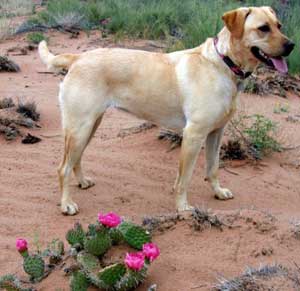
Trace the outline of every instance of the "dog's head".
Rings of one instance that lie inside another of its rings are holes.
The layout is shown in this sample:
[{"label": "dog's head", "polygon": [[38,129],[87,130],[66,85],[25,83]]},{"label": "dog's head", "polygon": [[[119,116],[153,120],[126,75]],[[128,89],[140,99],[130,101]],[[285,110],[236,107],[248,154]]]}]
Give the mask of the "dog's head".
[{"label": "dog's head", "polygon": [[263,6],[265,7],[257,7],[241,8],[225,13],[222,18],[227,28],[231,34],[231,54],[242,64],[249,69],[253,69],[261,62],[281,72],[286,73],[288,69],[284,57],[290,54],[294,47],[294,43],[287,38],[281,31],[281,24],[274,11],[271,7]]}]

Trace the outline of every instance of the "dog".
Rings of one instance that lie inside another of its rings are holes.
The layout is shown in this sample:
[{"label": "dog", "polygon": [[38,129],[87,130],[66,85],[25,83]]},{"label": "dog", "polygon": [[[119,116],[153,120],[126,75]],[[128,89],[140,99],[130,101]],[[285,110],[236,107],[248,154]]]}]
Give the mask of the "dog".
[{"label": "dog", "polygon": [[225,200],[233,198],[232,191],[220,186],[218,176],[220,143],[226,125],[236,110],[237,94],[237,85],[240,79],[246,78],[259,64],[263,63],[283,73],[287,73],[287,65],[283,57],[289,55],[295,46],[281,31],[281,24],[272,8],[266,6],[241,8],[227,12],[222,16],[224,27],[215,38],[208,38],[200,47],[166,54],[115,48],[102,48],[78,54],[62,54],[56,56],[49,52],[45,40],[39,44],[40,59],[51,69],[58,70],[67,68],[68,72],[60,86],[59,98],[62,117],[62,124],[64,135],[64,156],[58,171],[60,187],[62,193],[61,210],[64,214],[73,215],[78,212],[78,205],[72,200],[69,190],[70,175],[73,170],[80,187],[85,189],[94,185],[93,181],[82,174],[81,158],[84,151],[101,122],[104,112],[108,107],[113,106],[129,111],[136,116],[163,127],[183,132],[178,174],[173,188],[176,194],[176,206],[178,211],[186,211],[191,209],[187,199],[187,190],[200,149],[205,142],[206,153],[206,179],[210,184],[217,199]]}]

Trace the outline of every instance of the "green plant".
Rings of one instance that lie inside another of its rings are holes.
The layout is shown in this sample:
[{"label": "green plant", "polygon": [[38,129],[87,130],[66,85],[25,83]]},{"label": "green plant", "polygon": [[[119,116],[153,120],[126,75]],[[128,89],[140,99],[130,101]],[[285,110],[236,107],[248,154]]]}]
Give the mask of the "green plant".
[{"label": "green plant", "polygon": [[253,120],[251,125],[245,128],[243,131],[248,138],[249,143],[251,148],[256,152],[259,158],[270,153],[274,151],[280,151],[281,147],[280,143],[274,138],[274,134],[276,133],[277,125],[271,120],[262,115],[256,114],[249,117]]},{"label": "green plant", "polygon": [[134,248],[139,249],[141,250],[144,244],[151,241],[151,238],[149,233],[147,232],[141,227],[129,222],[124,222],[119,226],[119,230],[122,235],[124,239],[128,244]]},{"label": "green plant", "polygon": [[34,4],[32,0],[2,0],[0,3],[0,16],[20,16],[29,14],[34,12]]},{"label": "green plant", "polygon": [[0,290],[13,291],[31,291],[31,289],[23,288],[19,280],[16,276],[12,275],[8,274],[10,275],[5,275],[1,277],[0,278]]},{"label": "green plant", "polygon": [[[150,243],[151,238],[148,232],[141,227],[130,222],[122,221],[116,214],[110,213],[106,215],[98,214],[99,223],[89,225],[87,231],[84,231],[80,224],[76,224],[74,228],[68,231],[67,238],[73,248],[76,247],[77,252],[74,253],[74,257],[78,263],[78,267],[71,277],[70,284],[72,291],[85,290],[90,283],[101,289],[116,291],[125,291],[134,289],[145,280],[147,273],[148,266],[159,254],[159,250],[154,244]],[[129,246],[142,251],[135,253],[127,253],[125,260],[106,264],[103,258],[106,252],[112,247],[112,243],[116,245],[126,242]]]},{"label": "green plant", "polygon": [[229,135],[232,140],[240,142],[243,146],[247,154],[256,159],[260,159],[265,156],[275,151],[279,151],[283,148],[280,143],[276,138],[277,130],[277,124],[268,118],[264,116],[259,114],[249,115],[244,114],[240,114],[231,120],[228,127],[228,131]]},{"label": "green plant", "polygon": [[281,103],[277,103],[274,108],[273,112],[276,114],[285,113],[289,112],[289,105],[287,103],[283,104]]},{"label": "green plant", "polygon": [[38,44],[43,40],[44,40],[48,41],[48,37],[46,37],[43,33],[39,32],[34,32],[27,34],[27,41],[34,44]]},{"label": "green plant", "polygon": [[29,255],[24,258],[23,267],[25,272],[30,276],[30,280],[34,282],[41,280],[43,278],[45,270],[45,263],[41,256],[37,254],[32,254],[34,255]]}]

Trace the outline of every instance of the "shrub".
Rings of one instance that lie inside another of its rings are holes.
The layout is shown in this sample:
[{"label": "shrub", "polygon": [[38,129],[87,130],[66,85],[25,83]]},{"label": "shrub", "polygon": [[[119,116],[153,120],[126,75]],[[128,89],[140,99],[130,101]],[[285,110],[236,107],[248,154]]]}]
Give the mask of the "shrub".
[{"label": "shrub", "polygon": [[12,24],[11,20],[9,18],[5,17],[0,17],[0,41],[7,39],[10,36],[14,34],[14,29],[11,24]]},{"label": "shrub", "polygon": [[258,157],[261,157],[262,155],[266,155],[272,152],[281,150],[281,146],[279,142],[274,138],[274,134],[276,133],[277,125],[271,120],[262,115],[256,114],[249,117],[253,120],[251,125],[243,130],[246,135],[253,150],[257,153]]},{"label": "shrub", "polygon": [[259,114],[250,115],[245,115],[241,114],[235,118],[230,121],[228,129],[230,137],[233,141],[237,141],[243,144],[246,149],[246,152],[255,159],[259,159],[272,153],[272,152],[281,151],[282,147],[280,143],[276,138],[277,128],[277,124],[268,118],[264,116]]},{"label": "shrub", "polygon": [[1,0],[0,5],[0,16],[17,16],[26,15],[32,13],[34,10],[34,5],[32,0]]},{"label": "shrub", "polygon": [[43,40],[48,40],[48,39],[43,33],[39,32],[32,32],[27,35],[27,41],[31,43],[37,44],[41,42]]}]

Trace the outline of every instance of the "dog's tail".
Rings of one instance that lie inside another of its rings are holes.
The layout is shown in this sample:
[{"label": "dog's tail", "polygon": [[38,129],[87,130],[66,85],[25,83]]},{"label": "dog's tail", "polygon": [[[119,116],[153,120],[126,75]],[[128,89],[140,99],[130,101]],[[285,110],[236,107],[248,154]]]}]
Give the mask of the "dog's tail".
[{"label": "dog's tail", "polygon": [[73,63],[78,59],[80,55],[78,54],[63,54],[55,56],[48,49],[46,41],[42,40],[39,44],[39,45],[38,49],[41,60],[46,64],[49,70],[59,70],[66,69],[68,70]]}]

